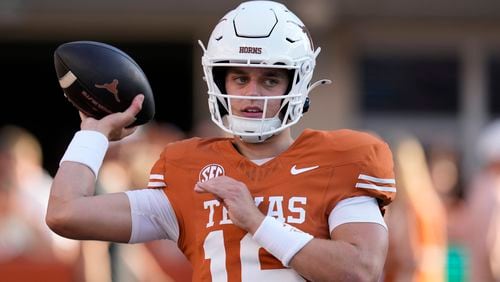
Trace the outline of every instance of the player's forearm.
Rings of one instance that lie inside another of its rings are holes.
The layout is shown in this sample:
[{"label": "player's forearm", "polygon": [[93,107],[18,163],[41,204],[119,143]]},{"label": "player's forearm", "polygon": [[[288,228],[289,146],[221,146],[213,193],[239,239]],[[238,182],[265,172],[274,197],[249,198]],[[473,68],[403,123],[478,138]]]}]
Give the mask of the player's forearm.
[{"label": "player's forearm", "polygon": [[356,246],[346,242],[321,239],[313,239],[302,249],[294,256],[290,262],[291,267],[308,280],[313,281],[378,281],[380,276],[385,258],[377,258],[373,256],[367,256]]},{"label": "player's forearm", "polygon": [[74,162],[63,162],[60,167],[56,175],[52,184],[47,210],[46,221],[49,227],[55,232],[63,236],[68,237],[68,233],[73,225],[72,223],[78,221],[77,217],[83,215],[86,211],[82,210],[78,200],[95,194],[95,176],[89,168],[82,164]]}]

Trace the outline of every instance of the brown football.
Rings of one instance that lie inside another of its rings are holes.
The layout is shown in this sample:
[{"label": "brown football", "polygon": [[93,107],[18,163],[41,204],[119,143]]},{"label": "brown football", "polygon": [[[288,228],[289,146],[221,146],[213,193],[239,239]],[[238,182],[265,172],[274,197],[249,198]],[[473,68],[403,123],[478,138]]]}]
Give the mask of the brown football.
[{"label": "brown football", "polygon": [[99,119],[109,114],[126,110],[136,95],[141,94],[145,96],[142,108],[136,117],[136,121],[131,125],[138,125],[146,123],[154,118],[155,110],[155,102],[151,87],[145,74],[138,64],[126,53],[111,45],[99,42],[89,41],[73,41],[58,46],[54,53],[54,64],[59,83],[67,99],[79,110],[89,116]]}]

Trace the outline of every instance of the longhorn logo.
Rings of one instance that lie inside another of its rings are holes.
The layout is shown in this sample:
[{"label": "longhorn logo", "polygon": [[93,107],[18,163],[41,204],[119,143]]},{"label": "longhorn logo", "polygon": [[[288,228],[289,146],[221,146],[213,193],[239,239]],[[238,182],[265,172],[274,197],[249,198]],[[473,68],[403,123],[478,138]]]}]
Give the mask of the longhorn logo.
[{"label": "longhorn logo", "polygon": [[119,81],[116,79],[112,79],[114,80],[110,83],[105,83],[101,85],[97,84],[95,84],[95,87],[98,88],[105,89],[112,94],[117,102],[121,102],[120,101],[118,94],[118,90],[117,88]]}]

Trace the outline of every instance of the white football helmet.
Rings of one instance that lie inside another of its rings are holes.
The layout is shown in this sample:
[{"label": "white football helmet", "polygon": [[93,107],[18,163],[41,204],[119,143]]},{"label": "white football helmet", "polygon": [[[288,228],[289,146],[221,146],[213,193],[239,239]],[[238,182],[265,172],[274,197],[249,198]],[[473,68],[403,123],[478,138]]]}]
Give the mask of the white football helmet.
[{"label": "white football helmet", "polygon": [[[308,94],[315,86],[331,82],[324,79],[310,85],[317,57],[321,48],[314,50],[313,44],[308,31],[300,19],[282,4],[270,1],[249,1],[241,4],[235,9],[227,13],[219,22],[211,34],[207,48],[200,42],[204,52],[202,59],[202,64],[206,81],[208,86],[208,102],[212,120],[222,129],[227,132],[240,137],[244,142],[255,143],[261,142],[290,126],[297,123],[309,106]],[[225,70],[229,67],[249,67],[278,68],[290,70],[290,83],[286,95],[274,97],[254,96],[236,96],[225,93]],[[247,118],[233,115],[231,109],[231,102],[235,99],[252,99],[265,100],[262,118]],[[272,118],[265,118],[268,101],[272,99],[282,99],[280,111]]]}]

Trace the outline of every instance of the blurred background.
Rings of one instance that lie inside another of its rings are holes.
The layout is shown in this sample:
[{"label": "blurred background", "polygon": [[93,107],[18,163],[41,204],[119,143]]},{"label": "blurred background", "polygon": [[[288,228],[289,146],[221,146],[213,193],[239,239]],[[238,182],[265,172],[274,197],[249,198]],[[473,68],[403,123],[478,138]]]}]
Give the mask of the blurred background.
[{"label": "blurred background", "polygon": [[[372,1],[350,0],[291,0],[282,2],[298,15],[309,29],[316,46],[322,47],[315,73],[315,79],[330,78],[334,84],[318,88],[311,94],[311,109],[294,129],[295,136],[304,128],[327,129],[350,128],[370,131],[386,139],[393,149],[398,180],[398,201],[386,216],[391,232],[403,245],[390,246],[385,281],[500,281],[500,230],[500,187],[498,179],[500,158],[500,128],[486,127],[500,115],[500,0],[384,0]],[[2,96],[0,151],[2,186],[0,204],[0,267],[1,281],[49,281],[39,276],[50,271],[63,281],[189,281],[190,270],[173,244],[165,242],[128,246],[95,242],[75,242],[58,238],[43,226],[45,200],[59,161],[80,122],[78,113],[64,97],[57,80],[53,65],[53,52],[60,43],[77,40],[94,40],[111,44],[125,51],[139,63],[149,78],[156,100],[156,120],[127,141],[111,147],[100,177],[100,192],[117,191],[132,187],[144,187],[150,167],[165,143],[192,136],[211,136],[219,134],[209,121],[205,83],[202,79],[200,38],[206,45],[212,29],[223,14],[237,5],[240,1],[109,0],[105,1],[41,0],[0,0],[0,56]],[[47,250],[37,250],[37,254],[53,253],[41,268],[39,259],[24,258],[34,253],[33,246],[46,246]],[[472,238],[470,230],[480,230],[481,236]],[[21,183],[35,174],[29,185]]]}]

